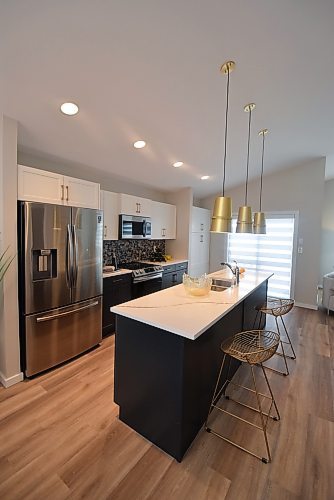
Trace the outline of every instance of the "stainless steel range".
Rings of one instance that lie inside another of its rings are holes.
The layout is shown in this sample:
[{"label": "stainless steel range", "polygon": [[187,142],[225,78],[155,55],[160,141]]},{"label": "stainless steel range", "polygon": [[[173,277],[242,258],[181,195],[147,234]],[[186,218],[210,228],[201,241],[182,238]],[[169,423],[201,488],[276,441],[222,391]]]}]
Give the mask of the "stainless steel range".
[{"label": "stainless steel range", "polygon": [[132,262],[128,263],[121,263],[120,268],[132,270],[132,299],[137,298],[161,290],[162,286],[162,276],[163,270],[162,266],[158,265],[149,264],[141,262]]}]

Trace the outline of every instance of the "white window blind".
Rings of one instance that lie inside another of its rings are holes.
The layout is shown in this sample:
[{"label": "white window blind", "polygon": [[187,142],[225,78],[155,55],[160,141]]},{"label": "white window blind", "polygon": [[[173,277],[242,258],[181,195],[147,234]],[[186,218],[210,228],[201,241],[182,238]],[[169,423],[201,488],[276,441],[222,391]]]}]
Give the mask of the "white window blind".
[{"label": "white window blind", "polygon": [[[237,260],[239,266],[242,266],[249,270],[257,270],[273,272],[274,276],[269,279],[268,286],[268,295],[285,298],[293,297],[292,282],[292,277],[294,274],[294,243],[295,217],[293,214],[287,215],[266,216],[267,235],[244,234],[230,233],[228,239],[228,261]],[[236,223],[236,219],[233,219],[233,231],[235,231]]]}]

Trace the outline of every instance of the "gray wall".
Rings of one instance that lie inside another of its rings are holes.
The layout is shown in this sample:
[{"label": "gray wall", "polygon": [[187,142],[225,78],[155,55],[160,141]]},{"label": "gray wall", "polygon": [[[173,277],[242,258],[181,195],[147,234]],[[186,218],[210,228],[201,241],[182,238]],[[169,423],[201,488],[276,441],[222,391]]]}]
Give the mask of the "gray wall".
[{"label": "gray wall", "polygon": [[114,192],[134,195],[162,202],[166,202],[166,193],[148,187],[139,183],[140,179],[136,179],[127,181],[116,176],[100,170],[98,170],[86,165],[82,165],[56,158],[50,158],[46,156],[41,156],[37,154],[20,151],[18,153],[18,163],[24,165],[58,173],[60,174],[95,182],[100,183],[101,189]]},{"label": "gray wall", "polygon": [[[281,211],[299,211],[299,221],[298,238],[303,238],[303,254],[297,254],[295,290],[295,301],[306,306],[316,307],[317,301],[317,287],[319,278],[321,249],[321,228],[324,187],[325,158],[320,158],[302,165],[283,171],[265,176],[263,184],[263,210],[268,212]],[[226,191],[226,195],[232,196],[233,211],[237,212],[239,205],[244,205],[245,185]],[[259,180],[254,180],[249,185],[249,191],[248,202],[252,207],[254,211],[258,210],[259,196]],[[213,209],[214,196],[201,200],[201,206]],[[215,240],[211,238],[212,252],[217,252]]]},{"label": "gray wall", "polygon": [[320,282],[324,274],[334,271],[334,179],[325,182],[325,187],[323,208],[322,221],[321,255],[320,264]]}]

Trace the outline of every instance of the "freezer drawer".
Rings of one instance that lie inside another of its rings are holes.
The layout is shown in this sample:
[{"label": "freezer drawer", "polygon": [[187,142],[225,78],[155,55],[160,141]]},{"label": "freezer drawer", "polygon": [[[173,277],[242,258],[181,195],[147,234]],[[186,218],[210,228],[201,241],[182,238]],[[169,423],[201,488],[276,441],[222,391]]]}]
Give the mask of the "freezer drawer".
[{"label": "freezer drawer", "polygon": [[27,316],[25,320],[25,356],[26,365],[25,374],[29,377],[61,363],[87,350],[102,341],[102,299],[100,296],[95,298],[72,305],[52,310],[47,312]]}]

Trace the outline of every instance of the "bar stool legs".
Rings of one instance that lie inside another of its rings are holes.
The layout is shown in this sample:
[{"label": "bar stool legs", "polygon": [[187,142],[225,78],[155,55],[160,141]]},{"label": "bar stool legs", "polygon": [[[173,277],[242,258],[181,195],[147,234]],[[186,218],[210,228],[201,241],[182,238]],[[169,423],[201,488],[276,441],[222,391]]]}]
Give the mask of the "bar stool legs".
[{"label": "bar stool legs", "polygon": [[[258,327],[260,328],[264,314],[268,314],[274,316],[277,330],[280,336],[280,340],[281,352],[276,352],[276,354],[284,358],[285,371],[284,371],[266,366],[266,368],[277,373],[285,376],[289,375],[289,370],[287,360],[287,358],[292,360],[296,359],[296,356],[293,345],[285,324],[283,317],[283,315],[290,311],[294,305],[294,301],[291,299],[283,299],[268,297],[266,304],[258,308],[254,322],[254,327],[258,317],[258,313],[260,313]],[[283,340],[282,337],[279,325],[278,318],[280,318],[284,329],[285,335],[287,340]],[[285,352],[284,345],[289,346],[290,352],[291,350],[291,355]]]},{"label": "bar stool legs", "polygon": [[[250,338],[249,334],[262,335],[262,331],[256,329],[255,331],[243,332],[233,337],[228,345],[223,343],[221,348],[224,353],[209,411],[205,424],[206,431],[213,434],[232,445],[242,450],[266,463],[272,461],[267,433],[267,426],[269,418],[276,420],[280,420],[279,412],[262,361],[270,358],[274,353],[272,349],[270,353],[266,355],[266,350],[262,346],[262,351],[255,360],[254,356],[255,348],[254,342],[250,342]],[[266,457],[261,456],[235,442],[213,429],[208,423],[211,414],[214,409],[233,417],[262,431],[264,438],[266,450]],[[229,379],[229,369],[228,367],[227,379],[221,384],[221,379],[226,359],[227,354],[229,354],[229,364],[232,357],[245,362],[250,366],[252,377],[253,389],[236,383]],[[217,404],[219,399],[222,395],[227,399],[233,402],[257,413],[260,415],[261,425],[258,425],[223,408]],[[250,406],[235,399],[225,393],[228,385],[233,385],[244,389],[253,393],[256,397],[257,407]],[[270,395],[259,392],[254,371],[254,366],[257,362],[261,369]],[[247,343],[248,341],[247,349],[240,350],[240,336],[244,334],[248,334]],[[260,397],[270,399],[270,406],[267,414],[263,409]],[[269,333],[273,335],[276,343],[275,351],[279,342],[279,335],[274,332],[269,332],[263,331],[263,335]],[[276,415],[270,414],[274,405]]]}]

